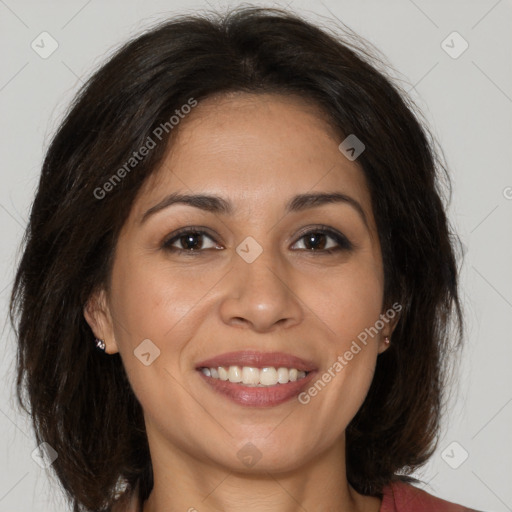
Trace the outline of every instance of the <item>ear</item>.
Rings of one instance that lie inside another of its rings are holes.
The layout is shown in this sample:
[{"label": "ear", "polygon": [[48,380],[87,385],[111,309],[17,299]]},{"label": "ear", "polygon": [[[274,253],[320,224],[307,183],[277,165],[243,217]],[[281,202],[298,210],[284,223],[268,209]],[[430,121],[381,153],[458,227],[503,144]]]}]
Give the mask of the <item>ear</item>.
[{"label": "ear", "polygon": [[101,289],[92,293],[83,309],[83,314],[95,337],[104,341],[106,346],[105,352],[111,354],[117,353],[119,350],[115,339],[113,322],[111,313],[107,298],[107,295],[104,289]]},{"label": "ear", "polygon": [[[381,314],[381,318],[385,324],[380,334],[379,347],[379,354],[387,350],[392,343],[392,334],[400,318],[400,313],[401,309],[398,311],[392,308],[390,308],[385,312]],[[392,318],[388,313],[391,309],[394,313],[394,315]],[[389,339],[389,343],[386,343],[385,339],[386,337]]]}]

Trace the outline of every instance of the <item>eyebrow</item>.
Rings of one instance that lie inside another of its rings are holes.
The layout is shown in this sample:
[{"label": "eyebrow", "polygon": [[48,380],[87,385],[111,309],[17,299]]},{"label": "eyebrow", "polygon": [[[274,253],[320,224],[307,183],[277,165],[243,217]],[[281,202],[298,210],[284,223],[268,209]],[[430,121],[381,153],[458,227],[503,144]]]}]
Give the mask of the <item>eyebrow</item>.
[{"label": "eyebrow", "polygon": [[[142,216],[140,222],[142,224],[151,216],[160,211],[176,204],[184,204],[209,212],[216,214],[232,215],[234,212],[234,208],[231,202],[217,195],[201,194],[189,194],[171,193],[158,203],[146,211]],[[291,198],[287,203],[285,207],[285,213],[300,212],[314,207],[318,207],[326,204],[341,203],[347,204],[354,208],[361,217],[367,228],[369,228],[368,222],[364,211],[359,202],[350,196],[339,192],[320,192],[316,193],[306,193],[297,195]]]}]

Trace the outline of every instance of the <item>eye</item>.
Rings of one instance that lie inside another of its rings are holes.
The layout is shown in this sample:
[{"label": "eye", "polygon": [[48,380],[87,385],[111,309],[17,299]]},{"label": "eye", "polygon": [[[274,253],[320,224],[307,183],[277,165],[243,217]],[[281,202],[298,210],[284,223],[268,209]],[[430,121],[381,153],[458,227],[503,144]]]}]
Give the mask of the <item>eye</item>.
[{"label": "eye", "polygon": [[[331,253],[343,250],[352,250],[354,247],[352,243],[343,235],[337,231],[326,227],[318,227],[320,228],[311,229],[305,233],[303,233],[296,244],[302,241],[302,249],[310,252]],[[328,239],[332,239],[330,245]]]},{"label": "eye", "polygon": [[[206,232],[196,228],[187,227],[179,230],[171,235],[163,244],[163,248],[170,252],[185,253],[191,254],[200,252],[205,249],[218,249],[220,248],[211,237]],[[211,241],[208,243],[203,243],[205,238]]]},{"label": "eye", "polygon": [[[303,233],[294,245],[298,244],[304,246],[297,249],[311,253],[330,254],[335,252],[344,250],[349,251],[353,250],[354,246],[346,237],[337,231],[327,227],[321,226]],[[199,255],[207,249],[222,249],[208,233],[201,228],[187,227],[179,230],[171,234],[162,245],[165,250],[171,252],[188,255]],[[210,240],[206,244],[205,240]]]}]

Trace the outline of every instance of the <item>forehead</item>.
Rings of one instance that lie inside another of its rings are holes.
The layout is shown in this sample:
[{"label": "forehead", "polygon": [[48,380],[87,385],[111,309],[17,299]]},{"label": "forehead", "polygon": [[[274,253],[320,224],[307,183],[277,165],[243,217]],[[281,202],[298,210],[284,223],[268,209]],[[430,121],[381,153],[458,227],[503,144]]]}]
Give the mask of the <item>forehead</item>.
[{"label": "forehead", "polygon": [[231,198],[237,209],[256,204],[270,207],[279,203],[284,204],[289,196],[317,190],[331,190],[350,194],[367,209],[371,210],[370,198],[363,172],[358,164],[349,160],[337,149],[343,138],[328,122],[324,113],[314,104],[298,97],[267,94],[237,93],[213,97],[201,101],[189,115],[182,119],[161,167],[149,178],[142,188],[136,208],[139,212],[170,192],[194,193],[207,192]]}]

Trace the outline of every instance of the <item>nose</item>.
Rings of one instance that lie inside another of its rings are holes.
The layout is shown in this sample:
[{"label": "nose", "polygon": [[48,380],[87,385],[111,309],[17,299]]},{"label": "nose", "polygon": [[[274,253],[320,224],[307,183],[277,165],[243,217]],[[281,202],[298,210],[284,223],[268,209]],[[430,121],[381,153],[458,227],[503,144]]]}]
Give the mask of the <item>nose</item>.
[{"label": "nose", "polygon": [[304,313],[302,302],[294,288],[292,271],[271,250],[264,250],[256,260],[249,264],[236,254],[234,264],[226,279],[225,283],[226,287],[224,297],[220,306],[220,312],[223,322],[231,326],[247,327],[257,332],[268,332],[280,327],[287,328],[298,324],[302,321]]}]

